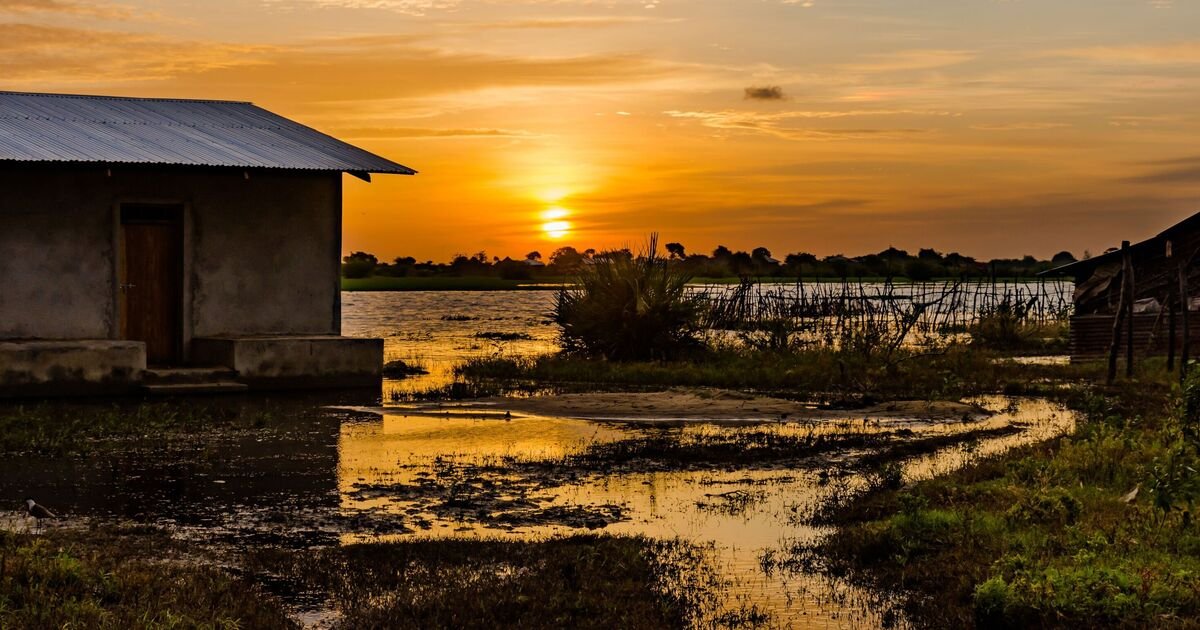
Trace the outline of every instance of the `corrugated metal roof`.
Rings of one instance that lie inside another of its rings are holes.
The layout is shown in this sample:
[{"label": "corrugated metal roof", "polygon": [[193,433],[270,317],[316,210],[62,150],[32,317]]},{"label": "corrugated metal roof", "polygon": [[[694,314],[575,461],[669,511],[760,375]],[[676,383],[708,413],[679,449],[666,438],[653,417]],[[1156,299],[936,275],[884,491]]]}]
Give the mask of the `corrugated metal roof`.
[{"label": "corrugated metal roof", "polygon": [[186,165],[409,174],[416,171],[246,102],[142,98],[8,92],[0,91],[0,161]]}]

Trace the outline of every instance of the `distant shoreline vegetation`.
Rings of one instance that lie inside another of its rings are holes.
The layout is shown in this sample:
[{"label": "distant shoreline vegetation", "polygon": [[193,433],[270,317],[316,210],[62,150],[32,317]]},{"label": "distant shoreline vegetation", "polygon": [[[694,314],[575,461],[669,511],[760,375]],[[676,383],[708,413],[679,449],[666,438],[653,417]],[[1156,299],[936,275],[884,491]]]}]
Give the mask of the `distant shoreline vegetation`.
[{"label": "distant shoreline vegetation", "polygon": [[[1078,260],[1070,252],[1062,251],[1046,261],[1028,255],[1018,259],[998,259],[983,261],[956,253],[944,254],[933,249],[921,249],[915,254],[891,247],[878,253],[852,257],[835,255],[822,258],[803,252],[789,254],[779,261],[763,246],[749,252],[735,251],[721,245],[710,254],[689,253],[681,243],[667,243],[668,265],[678,267],[692,277],[695,284],[737,283],[741,278],[756,278],[763,282],[820,281],[909,281],[1017,279],[1027,278]],[[573,281],[584,267],[607,258],[634,258],[634,253],[627,249],[600,251],[561,247],[545,257],[538,251],[529,252],[523,259],[491,257],[482,251],[472,255],[455,255],[450,262],[417,261],[414,257],[398,257],[390,262],[380,261],[374,254],[358,251],[342,258],[342,289],[348,291],[551,290]]]}]

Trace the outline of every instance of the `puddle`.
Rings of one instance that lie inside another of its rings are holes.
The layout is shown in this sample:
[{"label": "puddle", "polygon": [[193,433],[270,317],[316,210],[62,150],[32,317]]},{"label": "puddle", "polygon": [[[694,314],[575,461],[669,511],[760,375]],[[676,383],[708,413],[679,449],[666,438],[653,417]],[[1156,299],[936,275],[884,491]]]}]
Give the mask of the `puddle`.
[{"label": "puddle", "polygon": [[[826,435],[852,442],[859,436],[881,435],[900,442],[989,431],[997,436],[968,441],[904,460],[904,479],[918,480],[959,467],[971,458],[988,455],[1067,431],[1073,426],[1074,413],[1043,400],[983,397],[969,401],[993,413],[971,422],[872,421],[780,422],[745,427],[695,423],[665,427],[525,415],[506,420],[405,415],[421,409],[380,409],[379,421],[343,425],[339,439],[339,488],[344,509],[386,511],[415,523],[413,535],[441,537],[498,537],[524,540],[596,529],[615,534],[643,534],[661,538],[678,537],[714,546],[717,562],[733,583],[728,594],[731,608],[736,601],[770,613],[773,624],[785,627],[877,626],[885,621],[875,612],[875,596],[818,575],[765,573],[762,556],[784,544],[814,541],[827,530],[805,524],[808,516],[830,493],[853,491],[865,482],[855,464],[870,451],[858,448],[839,449],[835,440],[826,451],[799,460],[783,458],[752,463],[693,462],[683,470],[642,470],[647,467],[671,468],[668,455],[589,468],[587,454],[648,436],[665,436],[681,444],[704,444],[713,438],[767,441],[797,436]],[[345,542],[378,539],[376,535],[346,532]]]}]

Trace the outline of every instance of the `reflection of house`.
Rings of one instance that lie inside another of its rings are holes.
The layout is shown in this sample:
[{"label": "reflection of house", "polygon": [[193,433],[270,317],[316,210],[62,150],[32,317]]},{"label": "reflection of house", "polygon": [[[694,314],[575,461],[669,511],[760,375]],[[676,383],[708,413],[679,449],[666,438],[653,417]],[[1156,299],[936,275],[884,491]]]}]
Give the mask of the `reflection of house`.
[{"label": "reflection of house", "polygon": [[[1200,247],[1200,214],[1196,214],[1152,237],[1129,247],[1133,284],[1132,298],[1134,346],[1134,354],[1163,354],[1168,352],[1173,330],[1177,348],[1183,336],[1183,314],[1179,304],[1189,303],[1188,319],[1192,339],[1200,329],[1200,296],[1197,287],[1200,283],[1200,269],[1196,260]],[[1074,296],[1075,313],[1071,321],[1071,353],[1073,360],[1104,357],[1112,343],[1114,319],[1121,299],[1124,253],[1116,248],[1102,255],[1066,265],[1046,273],[1073,275],[1076,284]],[[1119,352],[1123,353],[1126,341],[1122,334]],[[1189,296],[1184,300],[1179,299],[1181,294]]]},{"label": "reflection of house", "polygon": [[127,390],[156,381],[233,389],[248,386],[335,386],[379,383],[383,342],[340,337],[339,268],[343,171],[369,181],[369,173],[414,173],[410,169],[244,102],[120,98],[0,92],[0,353],[0,393],[19,394]]}]

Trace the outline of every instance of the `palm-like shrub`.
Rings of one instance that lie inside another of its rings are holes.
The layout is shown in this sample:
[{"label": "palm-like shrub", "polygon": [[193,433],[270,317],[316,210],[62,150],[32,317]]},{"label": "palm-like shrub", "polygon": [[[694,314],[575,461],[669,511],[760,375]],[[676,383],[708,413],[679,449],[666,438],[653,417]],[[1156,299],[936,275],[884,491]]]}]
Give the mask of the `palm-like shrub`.
[{"label": "palm-like shrub", "polygon": [[598,255],[581,270],[574,285],[559,291],[554,316],[562,329],[561,340],[564,351],[618,360],[672,359],[699,345],[699,322],[704,299],[686,286],[692,277],[676,266],[672,266],[657,252],[657,235],[652,235],[645,251],[635,257],[625,252],[614,252]]}]

